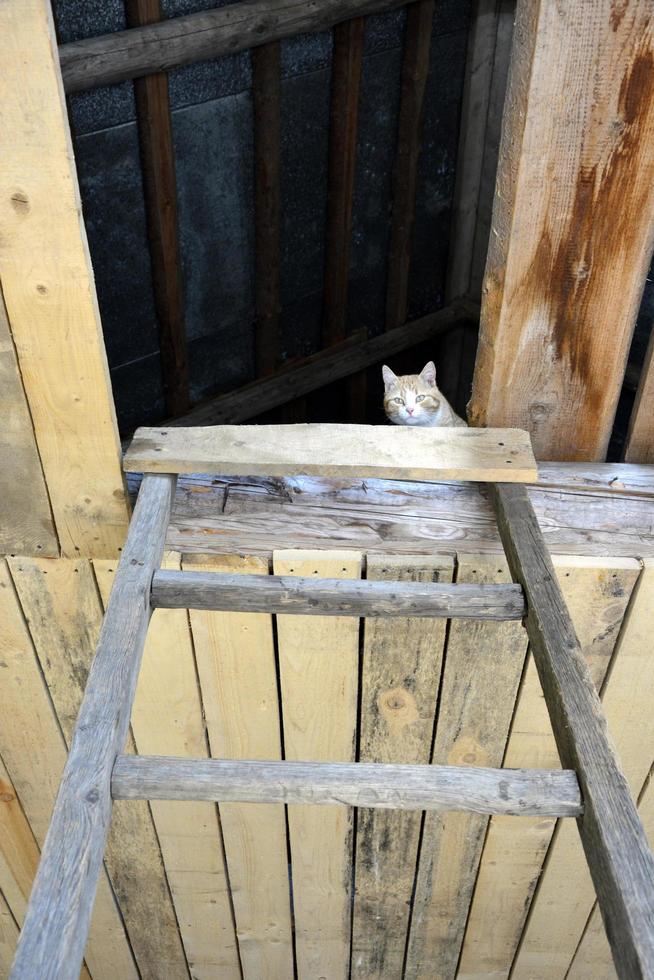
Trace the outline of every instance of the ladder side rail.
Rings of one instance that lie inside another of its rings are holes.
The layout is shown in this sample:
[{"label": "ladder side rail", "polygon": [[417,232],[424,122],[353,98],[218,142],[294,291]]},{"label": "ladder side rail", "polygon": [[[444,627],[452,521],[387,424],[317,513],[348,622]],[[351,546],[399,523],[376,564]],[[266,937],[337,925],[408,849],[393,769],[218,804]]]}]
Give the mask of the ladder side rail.
[{"label": "ladder side rail", "polygon": [[549,553],[525,486],[498,484],[490,485],[500,533],[512,575],[523,587],[527,606],[526,627],[563,767],[576,770],[585,808],[577,822],[588,865],[593,880],[618,975],[626,980],[654,977],[654,859],[609,734],[599,697],[593,684],[551,561]]},{"label": "ladder side rail", "polygon": [[148,476],[144,478],[114,583],[73,736],[10,976],[11,980],[78,980],[111,816],[111,775],[116,757],[124,747],[151,610],[150,594],[152,576],[161,563],[177,478],[169,475]]}]

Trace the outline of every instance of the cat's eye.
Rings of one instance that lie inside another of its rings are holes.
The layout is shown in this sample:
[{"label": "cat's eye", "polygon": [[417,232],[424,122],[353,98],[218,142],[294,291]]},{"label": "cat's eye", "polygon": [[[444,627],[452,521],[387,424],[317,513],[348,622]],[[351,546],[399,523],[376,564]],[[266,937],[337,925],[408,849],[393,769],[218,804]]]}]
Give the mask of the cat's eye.
[{"label": "cat's eye", "polygon": [[420,402],[424,400],[426,396],[422,395],[417,395],[416,398],[416,402]]},{"label": "cat's eye", "polygon": [[404,399],[403,399],[399,397],[394,397],[393,402],[400,405],[404,405],[405,404]]}]

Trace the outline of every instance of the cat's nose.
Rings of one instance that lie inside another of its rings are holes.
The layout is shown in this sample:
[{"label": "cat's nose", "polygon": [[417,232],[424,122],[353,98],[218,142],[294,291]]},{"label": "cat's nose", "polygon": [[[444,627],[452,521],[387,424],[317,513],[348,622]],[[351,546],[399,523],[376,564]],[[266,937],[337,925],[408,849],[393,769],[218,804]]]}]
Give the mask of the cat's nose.
[{"label": "cat's nose", "polygon": [[407,412],[409,415],[413,415],[414,411],[414,408],[407,408]]}]

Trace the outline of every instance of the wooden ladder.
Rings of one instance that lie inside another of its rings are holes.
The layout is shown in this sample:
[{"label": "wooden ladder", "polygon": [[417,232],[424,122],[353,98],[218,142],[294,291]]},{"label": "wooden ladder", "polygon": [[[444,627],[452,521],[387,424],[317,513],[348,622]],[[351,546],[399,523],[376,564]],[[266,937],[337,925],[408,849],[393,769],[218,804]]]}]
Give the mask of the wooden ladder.
[{"label": "wooden ladder", "polygon": [[[611,741],[600,705],[524,483],[538,479],[528,434],[516,429],[426,429],[333,425],[139,429],[125,459],[125,469],[145,473],[106,612],[11,973],[12,980],[75,980],[79,975],[114,800],[185,800],[331,804],[410,809],[471,810],[479,813],[576,817],[617,970],[622,978],[654,978],[654,860]],[[564,770],[514,770],[450,766],[196,760],[122,755],[151,611],[158,607],[315,615],[456,617],[501,620],[524,619]],[[178,472],[250,476],[308,474],[429,480],[460,479],[488,482],[514,585],[486,585],[338,580],[163,571],[160,567]]]}]

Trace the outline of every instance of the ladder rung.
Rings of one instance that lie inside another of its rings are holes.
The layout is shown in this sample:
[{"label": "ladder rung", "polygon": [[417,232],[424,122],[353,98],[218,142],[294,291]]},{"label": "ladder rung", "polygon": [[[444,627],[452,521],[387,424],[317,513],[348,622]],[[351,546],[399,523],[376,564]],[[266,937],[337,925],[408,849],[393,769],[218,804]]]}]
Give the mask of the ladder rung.
[{"label": "ladder rung", "polygon": [[321,579],[307,577],[227,574],[160,570],[154,574],[151,599],[153,607],[311,615],[386,616],[436,617],[493,620],[521,620],[525,613],[525,604],[521,586],[514,584],[463,584]]},{"label": "ladder rung", "polygon": [[113,799],[164,800],[304,804],[337,804],[378,808],[470,811],[487,814],[579,817],[583,809],[577,777],[572,770],[521,770],[432,765],[404,765],[353,763],[242,761],[123,755],[116,760],[112,777]]}]

